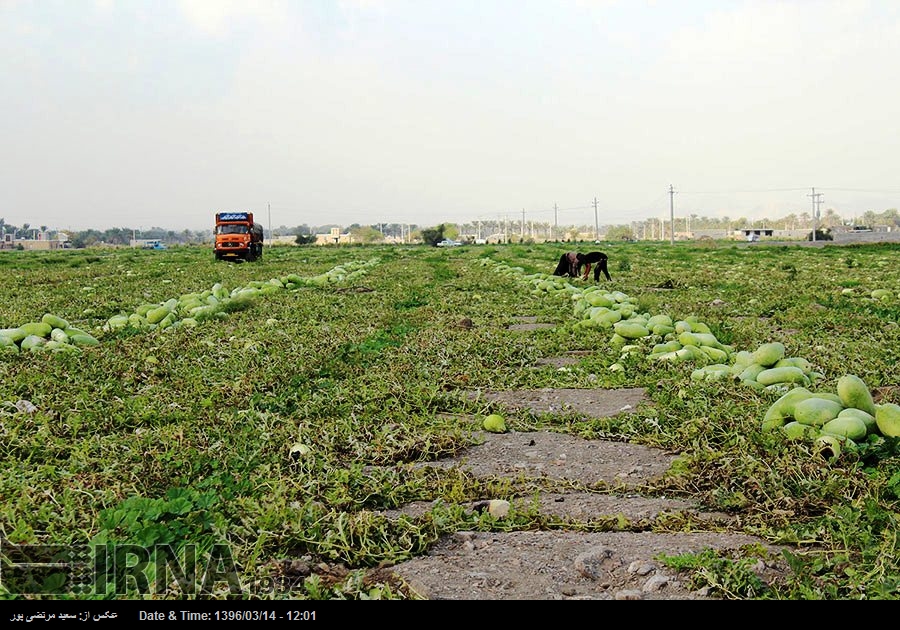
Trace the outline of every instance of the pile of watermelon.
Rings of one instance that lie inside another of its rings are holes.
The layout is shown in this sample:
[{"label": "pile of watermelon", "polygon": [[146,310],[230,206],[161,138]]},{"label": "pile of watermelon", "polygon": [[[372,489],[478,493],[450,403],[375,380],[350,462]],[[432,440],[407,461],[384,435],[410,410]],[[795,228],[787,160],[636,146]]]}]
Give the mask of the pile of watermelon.
[{"label": "pile of watermelon", "polygon": [[858,444],[872,436],[900,437],[900,406],[892,403],[877,404],[863,379],[854,374],[847,374],[838,379],[836,393],[824,392],[813,392],[802,386],[795,387],[784,394],[769,407],[763,419],[761,427],[764,431],[780,431],[788,440],[811,440],[817,451],[827,458],[838,457],[843,450],[850,451],[856,450]]},{"label": "pile of watermelon", "polygon": [[92,335],[76,327],[70,325],[68,321],[51,313],[47,313],[42,316],[41,321],[29,322],[16,327],[0,329],[0,352],[9,352],[16,353],[24,351],[38,352],[47,351],[70,351],[79,352],[84,347],[99,345],[99,341]]}]

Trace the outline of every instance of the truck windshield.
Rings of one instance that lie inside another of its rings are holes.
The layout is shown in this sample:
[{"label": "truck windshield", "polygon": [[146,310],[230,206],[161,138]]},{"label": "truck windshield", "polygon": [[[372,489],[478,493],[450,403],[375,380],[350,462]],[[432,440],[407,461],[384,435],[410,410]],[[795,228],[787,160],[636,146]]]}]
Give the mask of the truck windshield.
[{"label": "truck windshield", "polygon": [[244,234],[248,233],[249,229],[247,225],[234,225],[226,224],[217,226],[216,231],[217,234]]}]

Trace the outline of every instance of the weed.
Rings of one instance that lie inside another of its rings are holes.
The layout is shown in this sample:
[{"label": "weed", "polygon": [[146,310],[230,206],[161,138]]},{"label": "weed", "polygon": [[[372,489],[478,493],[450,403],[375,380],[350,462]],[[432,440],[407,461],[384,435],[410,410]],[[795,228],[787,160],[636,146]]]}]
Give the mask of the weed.
[{"label": "weed", "polygon": [[[610,342],[612,329],[576,327],[571,295],[587,286],[575,280],[557,294],[537,291],[528,274],[546,273],[560,253],[558,243],[435,250],[431,248],[285,248],[252,265],[217,265],[205,247],[184,247],[160,257],[121,251],[3,252],[0,261],[7,284],[0,306],[0,328],[14,328],[52,312],[99,336],[102,345],[74,353],[0,353],[0,531],[12,541],[154,546],[180,554],[193,545],[206,560],[224,543],[247,579],[261,578],[284,558],[307,557],[316,571],[296,578],[290,596],[303,599],[414,599],[412,594],[378,568],[427,553],[442,535],[462,530],[569,529],[626,530],[644,525],[604,514],[587,524],[562,524],[532,509],[503,520],[465,510],[473,500],[534,492],[533,479],[482,479],[458,470],[417,467],[463,451],[473,443],[469,418],[484,411],[458,394],[476,388],[647,387],[652,406],[606,418],[587,418],[564,412],[516,419],[516,428],[555,431],[662,447],[680,455],[657,491],[690,497],[735,516],[736,529],[786,544],[792,574],[771,582],[762,550],[746,548],[732,557],[708,552],[665,558],[667,565],[690,573],[693,584],[728,599],[897,599],[900,574],[896,519],[900,490],[898,439],[880,436],[860,443],[855,456],[828,463],[813,458],[809,447],[760,430],[760,421],[776,395],[730,381],[693,382],[687,365],[646,360],[645,347],[625,356]],[[616,288],[633,298],[637,311],[701,317],[719,341],[749,351],[768,341],[783,340],[793,356],[807,358],[825,376],[816,389],[828,391],[841,374],[858,373],[883,402],[900,400],[894,377],[900,343],[898,303],[870,299],[871,289],[900,287],[895,245],[866,244],[848,252],[839,247],[677,247],[648,243],[614,243],[608,250]],[[101,330],[108,317],[219,285],[254,288],[290,273],[319,280],[235,298],[190,328]],[[582,352],[581,369],[533,369],[538,358]],[[518,335],[506,326],[521,314],[556,324],[553,329]],[[383,511],[426,500],[433,505],[423,516],[387,518]],[[672,533],[694,525],[684,517],[656,520],[652,527]],[[346,260],[348,252],[374,263],[355,267]]]}]

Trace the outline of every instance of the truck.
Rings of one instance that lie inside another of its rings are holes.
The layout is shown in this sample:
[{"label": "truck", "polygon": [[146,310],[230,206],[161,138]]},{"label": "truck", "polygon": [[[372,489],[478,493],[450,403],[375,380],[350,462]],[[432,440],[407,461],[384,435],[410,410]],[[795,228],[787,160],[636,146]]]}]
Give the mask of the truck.
[{"label": "truck", "polygon": [[262,225],[254,221],[253,212],[220,212],[215,214],[214,243],[215,260],[232,260],[255,261],[262,258],[264,237]]},{"label": "truck", "polygon": [[143,244],[143,249],[158,250],[163,250],[167,249],[166,245],[156,238],[151,240],[145,240]]},{"label": "truck", "polygon": [[130,243],[131,247],[138,247],[147,250],[164,250],[168,247],[159,239],[131,239]]}]

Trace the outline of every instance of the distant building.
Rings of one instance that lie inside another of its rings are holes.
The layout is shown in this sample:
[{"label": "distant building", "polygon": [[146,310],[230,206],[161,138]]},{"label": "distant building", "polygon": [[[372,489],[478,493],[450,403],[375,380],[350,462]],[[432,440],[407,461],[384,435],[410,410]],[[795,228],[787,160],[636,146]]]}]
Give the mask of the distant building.
[{"label": "distant building", "polygon": [[347,244],[351,244],[353,241],[352,236],[349,232],[345,233],[341,233],[339,227],[333,227],[328,234],[316,234],[316,245]]},{"label": "distant building", "polygon": [[15,240],[8,238],[12,235],[5,235],[4,239],[0,244],[0,249],[48,250],[54,250],[68,248],[69,244],[68,240],[50,239],[19,239]]},{"label": "distant building", "polygon": [[874,225],[872,226],[856,226],[850,229],[838,230],[833,230],[833,237],[835,242],[846,243],[862,243],[885,242],[900,242],[900,229],[886,225]]},{"label": "distant building", "polygon": [[746,228],[736,231],[736,234],[740,235],[743,240],[752,242],[757,241],[762,237],[772,237],[774,234],[774,229],[764,228]]}]

